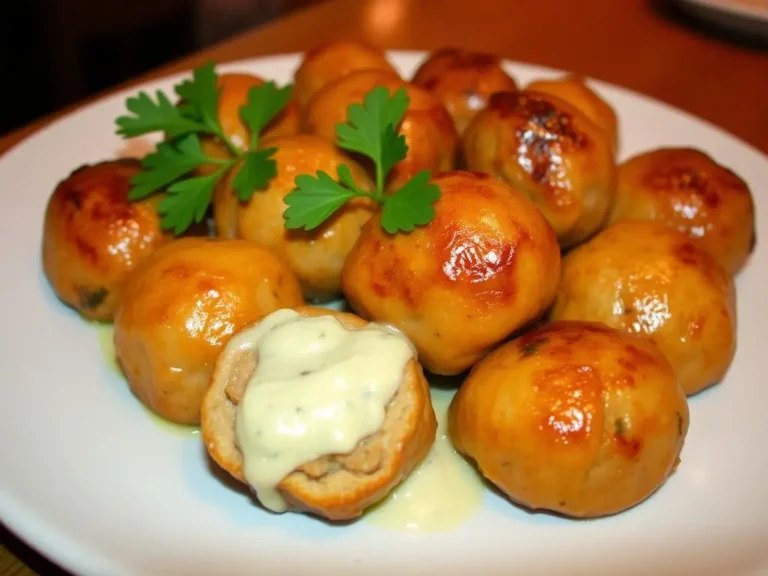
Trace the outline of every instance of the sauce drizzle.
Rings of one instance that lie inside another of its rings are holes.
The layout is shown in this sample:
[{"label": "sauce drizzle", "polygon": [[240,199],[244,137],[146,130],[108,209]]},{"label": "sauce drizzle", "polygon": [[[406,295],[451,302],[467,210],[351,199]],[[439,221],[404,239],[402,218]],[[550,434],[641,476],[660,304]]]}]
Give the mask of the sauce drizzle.
[{"label": "sauce drizzle", "polygon": [[432,401],[438,423],[436,441],[427,457],[409,477],[389,494],[387,498],[363,515],[366,522],[387,530],[413,533],[451,531],[466,520],[481,506],[485,490],[484,482],[474,467],[455,451],[448,435],[447,422],[448,408],[455,391],[432,388]]}]

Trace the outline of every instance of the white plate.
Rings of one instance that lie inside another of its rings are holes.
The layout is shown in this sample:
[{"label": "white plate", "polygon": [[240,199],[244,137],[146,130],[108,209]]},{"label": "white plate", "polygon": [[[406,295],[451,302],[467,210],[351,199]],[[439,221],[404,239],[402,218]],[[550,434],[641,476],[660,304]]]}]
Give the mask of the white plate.
[{"label": "white plate", "polygon": [[690,13],[713,24],[739,32],[744,32],[749,34],[768,38],[768,0],[678,0],[681,7]]},{"label": "white plate", "polygon": [[[738,353],[725,383],[691,400],[691,427],[678,472],[649,500],[628,512],[603,520],[579,522],[522,511],[489,491],[477,513],[453,532],[416,535],[387,532],[365,522],[335,528],[301,515],[272,516],[256,508],[244,494],[225,485],[209,470],[199,438],[169,434],[155,423],[101,357],[96,330],[56,301],[40,269],[41,228],[46,200],[57,182],[76,166],[114,155],[123,143],[114,135],[114,119],[123,109],[124,93],[103,100],[59,121],[0,158],[0,179],[5,208],[0,212],[2,332],[3,381],[0,402],[0,517],[10,528],[64,566],[82,575],[295,574],[306,569],[318,574],[399,574],[434,573],[607,574],[656,573],[755,574],[768,568],[768,461],[763,443],[767,437],[764,329],[768,322],[765,287],[768,282],[768,252],[762,244],[738,281],[740,319]],[[713,126],[636,94],[604,84],[595,84],[617,109],[621,123],[623,156],[656,146],[696,145],[746,178],[756,195],[760,231],[768,230],[768,210],[763,197],[768,176],[768,163],[763,155]],[[225,68],[246,70],[287,83],[299,59],[294,55],[235,63]],[[556,72],[512,63],[508,69],[522,82]],[[393,52],[394,63],[408,75],[422,55]],[[169,89],[178,77],[152,83],[151,88]]]}]

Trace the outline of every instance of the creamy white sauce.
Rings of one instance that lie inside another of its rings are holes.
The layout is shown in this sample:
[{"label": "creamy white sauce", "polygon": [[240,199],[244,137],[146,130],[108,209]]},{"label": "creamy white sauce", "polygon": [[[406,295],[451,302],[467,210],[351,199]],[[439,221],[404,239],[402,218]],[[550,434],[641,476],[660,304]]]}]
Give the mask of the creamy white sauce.
[{"label": "creamy white sauce", "polygon": [[435,532],[452,530],[469,518],[481,506],[485,490],[483,481],[477,470],[456,452],[448,436],[447,423],[447,413],[454,391],[432,388],[432,402],[438,422],[437,437],[427,457],[407,479],[393,490],[386,499],[366,514],[365,520],[387,530],[410,532]]},{"label": "creamy white sauce", "polygon": [[372,324],[360,329],[347,329],[333,316],[305,317],[290,309],[283,309],[270,314],[256,326],[236,336],[232,345],[240,349],[251,349],[257,354],[258,363],[236,411],[236,439],[244,460],[244,476],[264,506],[276,512],[285,511],[286,505],[276,488],[280,481],[300,466],[325,455],[349,453],[363,439],[375,433],[383,424],[387,405],[401,384],[406,364],[415,356],[411,344],[405,337],[388,327]]}]

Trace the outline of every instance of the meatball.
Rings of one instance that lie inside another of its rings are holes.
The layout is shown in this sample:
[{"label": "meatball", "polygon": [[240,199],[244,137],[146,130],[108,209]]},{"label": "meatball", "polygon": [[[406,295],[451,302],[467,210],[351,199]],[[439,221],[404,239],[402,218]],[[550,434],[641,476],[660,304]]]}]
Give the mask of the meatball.
[{"label": "meatball", "polygon": [[[423,461],[435,440],[437,424],[431,401],[429,386],[420,365],[412,358],[405,367],[400,387],[387,406],[383,426],[372,435],[358,443],[351,452],[344,454],[328,454],[306,463],[283,479],[277,488],[291,510],[306,512],[332,520],[349,520],[360,516],[364,510],[382,499]],[[257,368],[258,360],[253,348],[247,345],[247,332],[240,332],[218,357],[211,383],[203,401],[201,431],[205,446],[212,459],[239,481],[247,484],[244,472],[244,459],[236,440],[236,410],[244,394],[249,379]],[[305,316],[333,316],[348,329],[361,329],[368,323],[352,314],[302,306],[296,311]]]},{"label": "meatball", "polygon": [[725,374],[734,356],[736,344],[736,318],[735,291],[732,278],[709,254],[697,248],[687,236],[662,223],[646,221],[614,224],[586,243],[569,252],[563,259],[562,281],[550,316],[551,320],[573,320],[596,321],[630,332],[644,335],[652,339],[666,356],[676,371],[683,390],[688,394],[693,394],[721,380]]},{"label": "meatball", "polygon": [[370,191],[373,186],[365,171],[344,155],[329,140],[313,135],[299,135],[273,139],[270,145],[276,147],[277,176],[271,180],[265,190],[256,191],[248,202],[241,202],[232,187],[232,180],[237,172],[233,171],[222,181],[215,194],[214,205],[214,216],[218,235],[227,238],[241,238],[258,242],[268,248],[293,270],[301,284],[305,298],[317,300],[326,300],[340,295],[341,271],[345,258],[360,234],[362,226],[372,215],[376,203],[369,199],[357,197],[345,205],[321,226],[312,231],[285,229],[283,215],[285,208],[284,197],[294,189],[296,176],[302,174],[315,174],[319,169],[335,177],[338,166],[343,164],[349,167],[357,186]]},{"label": "meatball", "polygon": [[584,78],[576,75],[571,74],[559,78],[535,81],[526,86],[527,91],[551,94],[569,103],[578,109],[604,131],[607,135],[614,154],[618,151],[617,115],[612,107],[593,90],[587,84]]},{"label": "meatball", "polygon": [[406,89],[410,103],[398,130],[405,138],[408,149],[407,157],[392,168],[389,179],[390,188],[398,187],[421,170],[443,171],[454,168],[458,143],[458,136],[452,120],[442,103],[434,96],[425,90],[406,83],[390,72],[374,70],[354,72],[327,86],[313,97],[305,109],[303,119],[303,130],[336,141],[336,124],[347,121],[347,110],[351,104],[362,103],[365,95],[377,86],[385,86],[392,94],[402,87]]},{"label": "meatball", "polygon": [[476,115],[464,134],[464,153],[468,169],[490,173],[524,191],[536,203],[552,226],[563,248],[571,247],[596,233],[607,217],[614,193],[615,165],[607,136],[578,109],[552,95],[521,91],[496,93],[490,98],[488,107]]},{"label": "meatball", "polygon": [[741,269],[754,249],[756,241],[754,203],[749,188],[743,180],[701,151],[685,148],[663,148],[636,155],[619,166],[616,197],[609,222],[636,220],[657,220],[668,224],[689,236],[696,245],[708,252],[733,275]]},{"label": "meatball", "polygon": [[140,161],[132,159],[120,159],[81,167],[58,184],[49,200],[45,214],[42,247],[42,258],[44,272],[54,291],[59,298],[89,320],[107,321],[111,319],[129,272],[165,241],[156,209],[160,197],[154,196],[139,202],[128,201],[131,178],[142,170]]},{"label": "meatball", "polygon": [[477,361],[494,345],[543,312],[553,299],[560,276],[560,252],[553,232],[540,213],[523,193],[487,175],[463,172],[437,174],[432,181],[443,192],[435,205],[436,216],[428,225],[416,228],[412,233],[391,235],[382,230],[378,214],[369,221],[347,259],[342,272],[342,286],[349,302],[363,317],[393,325],[405,333],[416,346],[423,366],[434,373],[448,375],[461,373]]},{"label": "meatball", "polygon": [[503,69],[499,58],[495,55],[452,48],[444,48],[433,53],[421,65],[416,72],[412,81],[414,85],[421,87],[435,94],[445,105],[453,119],[459,134],[463,134],[467,126],[478,111],[486,106],[489,97],[496,92],[517,90],[516,83]]},{"label": "meatball", "polygon": [[377,48],[360,42],[344,40],[336,40],[324,44],[312,50],[305,53],[303,60],[295,73],[294,84],[294,95],[300,104],[304,105],[310,100],[312,96],[328,84],[355,71],[362,70],[382,70],[393,74],[397,74],[396,70],[388,61],[383,51]]},{"label": "meatball", "polygon": [[199,424],[202,399],[209,383],[214,363],[218,353],[236,331],[278,309],[294,307],[303,304],[299,283],[290,270],[265,248],[245,240],[222,240],[210,238],[187,238],[174,241],[157,251],[140,266],[126,283],[124,294],[115,314],[114,337],[116,356],[133,392],[147,407],[168,420],[183,424]]},{"label": "meatball", "polygon": [[[251,88],[263,85],[265,81],[257,76],[239,73],[231,73],[218,76],[218,85],[220,89],[218,112],[218,118],[224,132],[235,146],[244,148],[248,146],[251,135],[247,126],[243,123],[240,113],[240,108],[247,103],[247,94]],[[300,117],[298,104],[294,101],[290,101],[286,107],[265,127],[260,136],[260,142],[264,142],[272,138],[288,135],[298,134]],[[217,138],[208,136],[202,139],[201,143],[204,151],[210,156],[216,158],[224,158],[229,156],[230,152],[226,145]],[[205,166],[201,169],[201,173],[209,173],[215,171],[220,166]]]},{"label": "meatball", "polygon": [[449,409],[449,435],[458,451],[475,460],[481,472],[515,503],[534,510],[547,510],[574,517],[597,517],[618,513],[639,503],[652,494],[677,467],[690,422],[686,398],[669,363],[648,339],[620,332],[597,323],[559,322],[534,330],[500,347],[476,365],[455,396]]}]

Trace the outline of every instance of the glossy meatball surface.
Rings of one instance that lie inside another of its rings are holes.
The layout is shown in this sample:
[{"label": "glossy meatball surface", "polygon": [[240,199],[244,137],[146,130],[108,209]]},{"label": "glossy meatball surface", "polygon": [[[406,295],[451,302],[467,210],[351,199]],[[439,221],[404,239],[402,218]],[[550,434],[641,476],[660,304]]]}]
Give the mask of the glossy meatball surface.
[{"label": "glossy meatball surface", "polygon": [[548,510],[575,517],[597,517],[616,513],[638,504],[654,492],[676,468],[689,426],[689,413],[686,398],[669,363],[650,341],[593,322],[558,322],[536,329],[498,348],[475,366],[453,399],[449,413],[449,434],[458,451],[475,460],[481,472],[514,502],[532,510]]},{"label": "glossy meatball surface", "polygon": [[741,269],[754,249],[756,242],[754,202],[748,185],[738,176],[728,169],[716,163],[710,156],[696,149],[684,148],[661,148],[636,155],[619,166],[616,197],[609,222],[653,220],[661,221],[688,235],[695,244],[709,253],[733,275]]},{"label": "glossy meatball surface", "polygon": [[248,241],[189,238],[174,241],[154,253],[129,279],[120,305],[115,313],[114,334],[116,356],[134,394],[149,408],[166,419],[183,424],[199,424],[201,403],[218,353],[235,332],[280,308],[294,307],[303,303],[299,285],[292,272],[265,248]]},{"label": "glossy meatball surface", "polygon": [[111,320],[128,274],[165,241],[156,210],[158,196],[134,203],[128,200],[131,178],[141,170],[140,162],[131,158],[84,166],[78,169],[58,184],[48,202],[44,221],[42,255],[44,272],[57,296],[87,319],[106,321]]},{"label": "glossy meatball surface", "polygon": [[588,86],[584,78],[573,74],[558,78],[537,80],[531,83],[525,89],[529,91],[551,94],[569,103],[579,110],[603,130],[607,135],[614,154],[618,151],[618,141],[617,116],[612,106]]},{"label": "glossy meatball surface", "polygon": [[347,121],[347,110],[350,105],[362,103],[366,95],[377,86],[383,86],[392,94],[401,88],[405,89],[410,100],[408,108],[399,126],[399,131],[405,138],[408,149],[406,158],[394,166],[387,182],[391,188],[401,185],[421,170],[443,171],[452,169],[455,164],[458,142],[458,136],[452,120],[445,107],[439,99],[425,90],[404,82],[397,76],[386,71],[368,70],[352,73],[327,86],[313,97],[305,109],[303,119],[303,131],[323,136],[331,141],[336,142],[336,124]]},{"label": "glossy meatball surface", "polygon": [[305,53],[304,57],[294,76],[294,96],[301,105],[305,105],[313,95],[330,83],[355,71],[362,70],[381,70],[394,74],[398,74],[381,49],[361,42],[346,40],[336,40],[324,44]]},{"label": "glossy meatball surface", "polygon": [[315,300],[326,300],[341,295],[341,271],[345,258],[358,238],[363,225],[371,216],[376,205],[370,200],[359,198],[349,202],[318,228],[311,231],[285,229],[283,213],[287,207],[284,201],[285,196],[294,189],[296,176],[303,174],[314,175],[319,169],[336,178],[338,166],[347,165],[355,182],[362,189],[369,190],[373,187],[365,171],[324,138],[312,135],[299,135],[273,139],[270,145],[277,148],[274,158],[277,163],[277,176],[271,180],[265,190],[259,190],[246,202],[240,202],[231,185],[237,171],[232,171],[228,178],[223,180],[215,194],[214,215],[218,235],[227,238],[242,238],[258,242],[268,248],[292,269],[301,284],[305,297]]},{"label": "glossy meatball surface", "polygon": [[645,335],[654,341],[676,370],[682,388],[688,394],[693,394],[722,380],[734,356],[736,344],[736,317],[735,291],[732,278],[711,256],[697,248],[688,237],[659,222],[625,222],[612,225],[588,242],[576,248],[564,256],[562,279],[551,315],[552,320],[581,320],[602,322],[630,333]]},{"label": "glossy meatball surface", "polygon": [[[218,76],[219,95],[218,118],[224,132],[236,147],[243,149],[248,147],[251,136],[250,131],[241,118],[240,110],[247,102],[249,89],[263,85],[266,81],[255,75],[240,73],[229,73]],[[300,115],[298,103],[293,99],[262,131],[259,141],[265,142],[272,138],[297,134],[299,130]],[[208,136],[201,139],[202,147],[207,154],[214,157],[229,157],[231,153],[225,144],[217,138]],[[216,170],[219,166],[205,166],[202,171],[208,173]]]},{"label": "glossy meatball surface", "polygon": [[463,141],[465,158],[469,169],[489,173],[524,191],[539,207],[555,231],[563,248],[575,245],[597,232],[607,217],[614,193],[615,167],[612,151],[607,136],[580,111],[563,100],[548,94],[520,91],[496,93],[490,98],[488,107],[479,113],[466,130]]},{"label": "glossy meatball surface", "polygon": [[522,193],[487,175],[463,172],[437,174],[432,181],[441,189],[441,196],[435,205],[436,216],[430,223],[407,234],[390,235],[382,229],[378,215],[369,220],[347,259],[342,272],[342,287],[351,305],[365,318],[392,324],[404,332],[418,348],[420,362],[430,371],[440,374],[457,374],[467,369],[499,341],[544,311],[554,296],[560,273],[560,253],[552,230],[536,208]]},{"label": "glossy meatball surface", "polygon": [[463,134],[467,126],[478,111],[485,107],[490,96],[496,92],[517,90],[516,82],[502,69],[500,58],[491,54],[454,48],[444,48],[433,53],[419,66],[412,80],[414,85],[421,87],[433,93],[443,102],[453,119],[459,134]]}]

